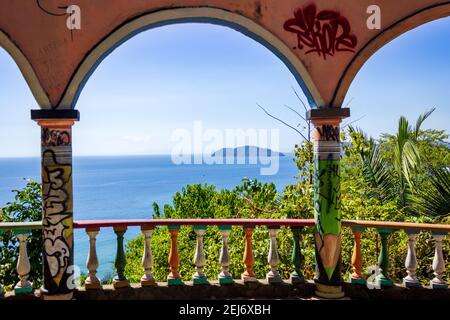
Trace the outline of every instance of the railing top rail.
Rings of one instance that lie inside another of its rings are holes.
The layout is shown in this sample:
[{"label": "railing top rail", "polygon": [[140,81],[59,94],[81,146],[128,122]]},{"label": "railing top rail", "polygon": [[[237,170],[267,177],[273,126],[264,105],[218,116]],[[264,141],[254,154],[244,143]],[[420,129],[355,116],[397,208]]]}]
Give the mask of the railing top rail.
[{"label": "railing top rail", "polygon": [[0,222],[0,230],[23,230],[21,229],[27,230],[42,229],[42,222],[40,221],[36,221],[34,222]]},{"label": "railing top rail", "polygon": [[450,232],[450,224],[435,224],[423,223],[401,222],[377,221],[352,220],[351,220],[343,220],[342,223],[343,226],[351,227],[374,228],[381,228],[401,230],[436,231]]},{"label": "railing top rail", "polygon": [[[248,227],[261,226],[276,227],[280,226],[303,227],[311,227],[315,225],[314,219],[133,219],[128,220],[80,220],[74,222],[74,228],[91,228],[114,227],[148,226],[148,227],[161,226],[199,225],[210,226],[241,226]],[[450,225],[403,222],[366,221],[361,220],[343,220],[342,225],[348,227],[373,228],[382,228],[400,230],[416,230],[431,231],[450,232]]]},{"label": "railing top rail", "polygon": [[224,226],[242,226],[246,227],[263,226],[273,227],[282,226],[302,227],[315,225],[314,219],[137,219],[135,220],[86,220],[74,221],[74,228],[89,228],[112,227],[146,226],[174,226],[185,225]]}]

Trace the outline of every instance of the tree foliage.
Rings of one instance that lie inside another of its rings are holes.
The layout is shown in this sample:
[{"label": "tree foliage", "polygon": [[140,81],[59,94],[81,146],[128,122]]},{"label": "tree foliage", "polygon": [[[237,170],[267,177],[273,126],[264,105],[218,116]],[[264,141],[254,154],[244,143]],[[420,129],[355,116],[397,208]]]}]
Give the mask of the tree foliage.
[{"label": "tree foliage", "polygon": [[[40,184],[32,180],[28,180],[26,186],[21,190],[12,190],[15,194],[14,201],[7,203],[4,207],[0,209],[0,222],[20,222],[41,221],[41,191]],[[0,237],[0,280],[7,290],[11,290],[18,281],[18,275],[16,270],[17,260],[19,256],[19,241],[12,231],[5,231]],[[31,270],[29,279],[35,288],[39,288],[41,284],[42,266],[42,237],[41,230],[33,230],[29,238],[27,247]]]}]

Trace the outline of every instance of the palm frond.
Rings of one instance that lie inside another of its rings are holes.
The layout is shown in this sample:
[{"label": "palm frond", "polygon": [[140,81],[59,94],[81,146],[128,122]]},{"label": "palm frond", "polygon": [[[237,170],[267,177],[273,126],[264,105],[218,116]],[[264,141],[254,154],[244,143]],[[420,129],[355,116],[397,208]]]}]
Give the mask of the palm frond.
[{"label": "palm frond", "polygon": [[431,187],[418,191],[416,195],[413,198],[413,209],[419,213],[434,218],[442,218],[450,215],[450,172],[449,168],[442,168],[438,169],[431,169],[430,172]]},{"label": "palm frond", "polygon": [[416,140],[418,136],[423,122],[437,109],[434,107],[432,108],[419,116],[416,122],[416,124],[414,130],[414,136]]},{"label": "palm frond", "polygon": [[377,192],[377,196],[383,201],[391,201],[394,197],[394,186],[392,176],[388,166],[388,163],[381,155],[379,147],[373,143],[372,148],[370,153],[365,155],[361,154],[363,169],[364,178],[367,184]]}]

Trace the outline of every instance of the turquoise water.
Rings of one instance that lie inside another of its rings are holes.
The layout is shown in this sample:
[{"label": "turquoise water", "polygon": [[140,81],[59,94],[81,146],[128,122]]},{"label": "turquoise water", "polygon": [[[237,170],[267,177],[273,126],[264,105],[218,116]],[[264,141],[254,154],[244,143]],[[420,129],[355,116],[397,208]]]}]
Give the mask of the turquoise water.
[{"label": "turquoise water", "polygon": [[[152,204],[155,200],[160,205],[171,202],[172,195],[187,184],[202,183],[214,184],[220,189],[233,187],[239,184],[244,177],[256,178],[264,182],[274,182],[279,192],[285,185],[295,183],[296,168],[291,155],[279,158],[280,164],[278,174],[270,176],[260,176],[260,165],[251,164],[239,165],[173,165],[170,156],[83,157],[74,158],[73,171],[74,205],[74,220],[97,219],[129,219],[152,218]],[[0,159],[0,206],[13,199],[12,189],[21,188],[26,184],[23,178],[30,178],[40,182],[40,158],[11,158],[9,159]],[[115,236],[111,229],[101,229],[97,239],[97,251],[100,265],[98,271],[100,277],[107,276],[114,260],[116,247]],[[83,230],[75,230],[75,263],[80,267],[82,271],[86,271],[85,263],[88,251],[88,237]],[[130,227],[125,234],[126,239],[135,238],[140,232],[139,227]]]}]

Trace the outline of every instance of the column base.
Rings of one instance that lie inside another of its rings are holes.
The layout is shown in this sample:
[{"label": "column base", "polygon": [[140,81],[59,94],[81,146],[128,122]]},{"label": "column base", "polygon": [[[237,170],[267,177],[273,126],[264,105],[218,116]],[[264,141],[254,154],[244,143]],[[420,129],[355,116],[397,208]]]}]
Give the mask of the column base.
[{"label": "column base", "polygon": [[386,278],[384,275],[380,275],[376,277],[376,284],[381,287],[385,287],[387,288],[389,287],[393,287],[393,282],[390,278]]},{"label": "column base", "polygon": [[146,280],[142,280],[141,278],[140,284],[141,282],[141,287],[157,286],[156,285],[156,281],[154,279]]},{"label": "column base", "polygon": [[30,284],[30,286],[23,287],[20,287],[16,285],[14,289],[14,293],[17,295],[22,294],[29,294],[33,292],[33,288]]},{"label": "column base", "polygon": [[209,283],[206,277],[201,277],[197,278],[193,278],[193,284],[196,285],[202,285],[209,284]]},{"label": "column base", "polygon": [[100,282],[93,282],[89,283],[85,282],[85,286],[84,284],[86,290],[97,290],[102,289],[102,286]]},{"label": "column base", "polygon": [[305,279],[304,277],[297,274],[293,274],[295,273],[291,274],[290,280],[292,284],[302,284],[306,283]]},{"label": "column base", "polygon": [[341,299],[345,297],[345,293],[342,289],[342,286],[331,286],[318,283],[316,283],[317,290],[315,291],[315,295],[320,298],[329,299]]},{"label": "column base", "polygon": [[169,286],[177,286],[184,285],[184,283],[181,278],[168,278],[167,281]]},{"label": "column base", "polygon": [[73,298],[73,292],[71,292],[63,294],[51,294],[53,295],[48,294],[46,290],[41,290],[41,299],[46,300],[72,300]]},{"label": "column base", "polygon": [[233,278],[229,277],[219,277],[218,280],[219,280],[219,284],[230,284],[234,283],[234,282]]},{"label": "column base", "polygon": [[350,278],[350,283],[355,284],[359,284],[364,285],[366,284],[366,280],[362,278]]},{"label": "column base", "polygon": [[269,284],[278,284],[283,282],[279,274],[267,274],[266,279]]},{"label": "column base", "polygon": [[448,289],[448,287],[449,287],[447,283],[441,283],[430,281],[430,287],[433,289]]},{"label": "column base", "polygon": [[403,278],[403,285],[407,288],[420,288],[422,287],[420,283],[417,279],[405,278]]},{"label": "column base", "polygon": [[129,287],[129,281],[126,279],[122,280],[114,279],[113,282],[113,287],[116,289],[124,288]]},{"label": "column base", "polygon": [[257,277],[246,275],[248,274],[242,274],[241,276],[241,280],[243,280],[245,284],[246,283],[254,283],[259,281],[255,278]]}]

